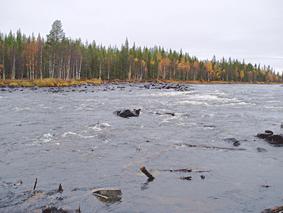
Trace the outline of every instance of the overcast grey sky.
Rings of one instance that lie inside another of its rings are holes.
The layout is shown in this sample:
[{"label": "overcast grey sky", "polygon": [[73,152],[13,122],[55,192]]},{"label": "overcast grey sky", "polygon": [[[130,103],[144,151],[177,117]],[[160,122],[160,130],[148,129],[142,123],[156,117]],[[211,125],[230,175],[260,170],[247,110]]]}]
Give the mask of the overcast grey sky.
[{"label": "overcast grey sky", "polygon": [[218,58],[231,56],[233,58],[244,59],[248,62],[264,64],[269,64],[278,71],[283,71],[283,0],[164,0],[76,0],[1,0],[0,27],[1,32],[7,33],[11,30],[15,31],[20,28],[25,34],[40,33],[45,36],[49,31],[54,20],[58,19],[62,20],[64,31],[68,37],[79,38],[90,41],[94,40],[105,45],[121,45],[127,36],[131,44],[135,41],[137,45],[148,46],[161,45],[167,49],[171,48],[177,50],[182,49],[202,59],[211,58],[214,54]]}]

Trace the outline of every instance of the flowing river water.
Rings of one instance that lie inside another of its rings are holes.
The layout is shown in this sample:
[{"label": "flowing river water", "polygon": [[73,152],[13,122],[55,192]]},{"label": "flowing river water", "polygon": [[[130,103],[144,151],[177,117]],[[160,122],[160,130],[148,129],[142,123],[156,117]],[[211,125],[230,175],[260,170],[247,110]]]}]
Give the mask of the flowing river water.
[{"label": "flowing river water", "polygon": [[[120,84],[119,85],[85,86],[73,88],[65,88],[58,91],[46,88],[30,89],[3,89],[0,93],[0,212],[37,212],[45,206],[53,206],[66,209],[76,209],[80,206],[81,212],[174,212],[219,213],[260,212],[264,209],[283,204],[283,147],[275,147],[254,136],[268,128],[278,134],[282,134],[283,130],[280,126],[283,121],[283,87],[279,85],[191,85],[189,91],[146,89],[141,85]],[[119,202],[107,203],[101,201],[91,194],[91,189],[99,187],[119,187],[122,191],[122,198]],[[141,116],[128,119],[119,117],[113,113],[115,110],[141,108]],[[144,165],[155,177],[155,181],[147,182],[145,177],[138,169]],[[38,181],[36,189],[40,192],[34,197],[31,191],[36,177]],[[167,171],[184,168],[193,169],[191,173]],[[60,194],[54,192],[61,182],[64,191]],[[236,149],[231,142],[232,137],[241,143]],[[191,180],[179,179],[185,176],[192,176]]]}]

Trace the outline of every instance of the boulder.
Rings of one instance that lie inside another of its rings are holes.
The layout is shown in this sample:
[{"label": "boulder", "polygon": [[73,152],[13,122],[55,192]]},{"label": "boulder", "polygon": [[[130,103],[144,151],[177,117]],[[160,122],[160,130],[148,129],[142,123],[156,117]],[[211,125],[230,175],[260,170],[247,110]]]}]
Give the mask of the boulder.
[{"label": "boulder", "polygon": [[264,139],[269,143],[273,145],[282,146],[283,146],[283,135],[271,135],[266,138]]},{"label": "boulder", "polygon": [[283,146],[283,135],[281,134],[279,135],[273,134],[273,132],[269,130],[266,130],[265,133],[261,133],[257,134],[257,137],[262,139],[266,139],[264,140],[266,141],[270,144],[277,146]]},{"label": "boulder", "polygon": [[259,147],[257,147],[257,152],[267,152],[267,150],[263,148]]},{"label": "boulder", "polygon": [[266,130],[265,133],[258,133],[257,136],[259,138],[264,139],[274,134],[273,133],[273,132],[269,130]]},{"label": "boulder", "polygon": [[116,116],[119,116],[123,118],[136,117],[138,117],[140,114],[141,109],[135,109],[131,110],[127,109],[125,110],[117,111],[114,113],[118,115]]}]

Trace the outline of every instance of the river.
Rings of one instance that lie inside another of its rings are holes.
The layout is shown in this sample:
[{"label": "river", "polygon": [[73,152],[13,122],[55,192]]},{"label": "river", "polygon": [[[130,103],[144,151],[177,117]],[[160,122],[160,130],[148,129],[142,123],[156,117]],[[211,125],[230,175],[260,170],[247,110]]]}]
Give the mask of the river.
[{"label": "river", "polygon": [[[264,209],[283,204],[283,147],[275,147],[254,136],[258,133],[268,129],[282,135],[283,130],[280,126],[283,121],[283,87],[279,85],[191,85],[189,91],[146,89],[140,84],[133,85],[121,84],[119,85],[85,86],[62,89],[58,91],[45,88],[31,89],[3,89],[0,93],[0,212],[31,212],[48,205],[69,209],[76,209],[80,206],[81,212],[174,212],[219,213],[260,212]],[[89,192],[95,187],[119,187],[122,191],[122,198],[119,202],[103,203]],[[141,108],[141,116],[128,119],[119,117],[113,113],[115,110]],[[139,169],[143,164],[156,178],[149,183]],[[32,196],[31,193],[36,177],[38,181],[36,189],[41,192],[40,196]],[[185,168],[193,169],[192,173],[172,172],[167,170]],[[64,190],[62,194],[52,193],[61,182]],[[235,138],[240,142],[240,146],[234,147],[229,138]],[[192,180],[181,180],[185,176],[191,176]]]}]

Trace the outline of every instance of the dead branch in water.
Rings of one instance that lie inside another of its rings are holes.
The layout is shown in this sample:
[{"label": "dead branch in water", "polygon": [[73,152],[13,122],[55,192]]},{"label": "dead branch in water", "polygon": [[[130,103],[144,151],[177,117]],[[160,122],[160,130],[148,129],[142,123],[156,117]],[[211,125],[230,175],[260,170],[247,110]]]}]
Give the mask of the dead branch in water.
[{"label": "dead branch in water", "polygon": [[33,190],[35,190],[37,185],[37,177],[34,184]]},{"label": "dead branch in water", "polygon": [[140,168],[140,171],[148,177],[148,181],[153,181],[155,179],[154,176],[152,176],[144,166]]}]

